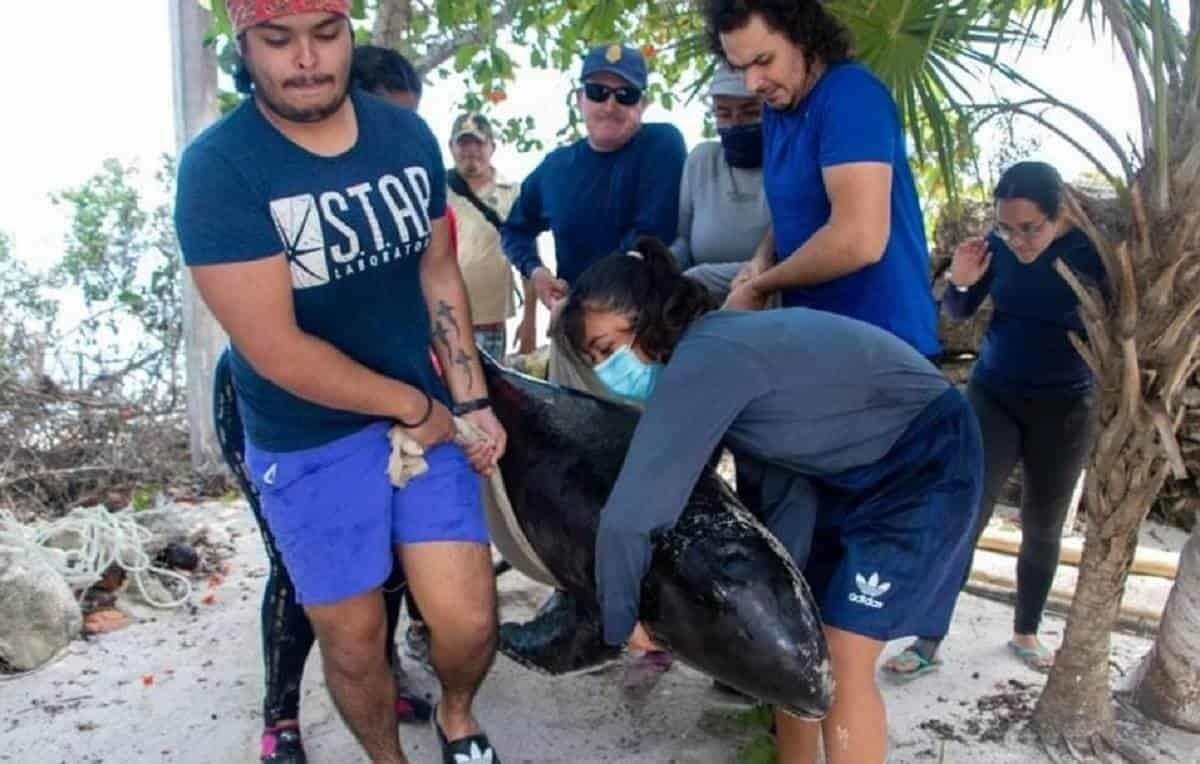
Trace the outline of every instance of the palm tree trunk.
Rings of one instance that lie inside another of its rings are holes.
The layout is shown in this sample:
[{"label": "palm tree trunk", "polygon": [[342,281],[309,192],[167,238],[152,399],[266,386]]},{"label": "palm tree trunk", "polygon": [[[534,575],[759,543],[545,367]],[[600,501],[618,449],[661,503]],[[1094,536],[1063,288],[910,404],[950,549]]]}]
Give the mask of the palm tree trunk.
[{"label": "palm tree trunk", "polygon": [[1034,713],[1033,724],[1045,742],[1056,742],[1062,737],[1080,746],[1093,747],[1097,739],[1115,742],[1115,724],[1109,668],[1111,634],[1118,617],[1127,577],[1137,548],[1137,531],[1165,477],[1162,461],[1151,457],[1155,445],[1152,427],[1139,426],[1119,416],[1108,420],[1100,437],[1094,464],[1112,468],[1088,472],[1088,525],[1076,589],[1061,648]]},{"label": "palm tree trunk", "polygon": [[1133,696],[1134,702],[1147,716],[1192,732],[1200,732],[1200,523],[1197,523],[1182,553],[1177,577],[1167,602],[1156,642],[1141,664]]},{"label": "palm tree trunk", "polygon": [[[204,34],[212,25],[212,14],[192,0],[173,0],[170,5],[176,121],[176,144],[179,152],[203,129],[219,117],[217,102],[217,59],[215,49],[203,44]],[[216,361],[228,340],[224,331],[198,294],[191,277],[182,273],[183,318],[187,389],[188,419],[192,465],[197,473],[211,475],[224,469],[211,416],[212,382]]]},{"label": "palm tree trunk", "polygon": [[1086,538],[1079,570],[1078,583],[1061,648],[1035,711],[1034,724],[1046,736],[1055,739],[1061,734],[1074,741],[1087,741],[1098,735],[1111,737],[1114,725],[1109,669],[1111,632],[1116,623],[1126,578],[1137,544],[1136,532],[1109,539]]}]

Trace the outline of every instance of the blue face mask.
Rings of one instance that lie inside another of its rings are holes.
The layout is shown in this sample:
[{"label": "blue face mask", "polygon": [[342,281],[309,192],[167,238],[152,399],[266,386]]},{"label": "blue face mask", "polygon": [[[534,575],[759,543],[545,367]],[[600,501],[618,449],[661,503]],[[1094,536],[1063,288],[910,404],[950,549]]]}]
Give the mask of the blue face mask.
[{"label": "blue face mask", "polygon": [[633,351],[631,345],[625,345],[614,352],[605,360],[594,367],[594,371],[603,384],[615,395],[643,403],[651,395],[663,367],[662,363],[648,363],[640,359]]}]

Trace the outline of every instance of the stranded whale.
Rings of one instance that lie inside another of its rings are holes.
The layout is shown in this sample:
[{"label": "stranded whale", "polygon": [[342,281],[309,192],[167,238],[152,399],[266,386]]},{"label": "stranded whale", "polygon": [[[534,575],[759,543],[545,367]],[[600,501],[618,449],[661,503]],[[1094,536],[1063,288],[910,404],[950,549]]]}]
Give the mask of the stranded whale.
[{"label": "stranded whale", "polygon": [[[548,384],[503,368],[483,357],[493,409],[508,433],[508,447],[499,465],[507,504],[499,511],[493,490],[489,518],[499,550],[519,569],[537,579],[554,583],[560,591],[531,622],[501,626],[500,651],[526,666],[554,674],[584,671],[614,657],[618,651],[602,643],[593,569],[599,515],[616,480],[639,416],[635,409]],[[676,527],[656,538],[651,568],[643,581],[640,618],[660,645],[688,664],[752,696],[806,718],[823,718],[832,700],[833,680],[822,628],[812,594],[784,547],[751,515],[710,465],[704,470]]]}]

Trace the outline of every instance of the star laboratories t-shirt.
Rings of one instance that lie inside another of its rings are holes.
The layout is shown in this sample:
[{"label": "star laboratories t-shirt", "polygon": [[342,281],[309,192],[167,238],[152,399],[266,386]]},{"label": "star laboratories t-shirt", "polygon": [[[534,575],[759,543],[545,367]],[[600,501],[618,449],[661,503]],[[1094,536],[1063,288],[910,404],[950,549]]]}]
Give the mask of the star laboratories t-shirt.
[{"label": "star laboratories t-shirt", "polygon": [[[265,119],[251,98],[195,139],[181,158],[175,213],[177,233],[186,265],[193,266],[251,261],[284,253],[289,264],[296,318],[301,330],[327,341],[369,369],[422,389],[444,402],[449,398],[433,367],[429,353],[430,323],[419,279],[419,263],[431,240],[431,221],[445,215],[445,178],[439,147],[429,128],[415,113],[396,107],[359,90],[350,95],[358,123],[358,138],[353,147],[335,158],[316,155],[291,142]],[[291,451],[318,446],[361,429],[374,419],[364,414],[330,408],[299,398],[258,374],[234,345],[231,368],[250,442],[267,451]]]}]

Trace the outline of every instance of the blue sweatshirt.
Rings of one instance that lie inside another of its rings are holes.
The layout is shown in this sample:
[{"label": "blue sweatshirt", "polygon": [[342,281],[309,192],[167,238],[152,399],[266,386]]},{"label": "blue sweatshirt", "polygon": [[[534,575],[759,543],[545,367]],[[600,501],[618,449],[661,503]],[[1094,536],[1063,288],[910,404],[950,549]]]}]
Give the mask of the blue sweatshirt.
[{"label": "blue sweatshirt", "polygon": [[644,124],[627,144],[614,152],[597,152],[585,138],[551,152],[527,178],[502,230],[502,244],[505,254],[525,279],[542,264],[536,249],[536,236],[549,229],[553,234],[559,277],[572,284],[591,263],[615,251],[629,250],[640,235],[652,235],[669,244],[676,237],[680,184],[686,153],[683,137],[672,124]]},{"label": "blue sweatshirt", "polygon": [[1093,374],[1068,339],[1071,331],[1086,336],[1078,311],[1078,299],[1053,266],[1062,258],[1085,284],[1104,289],[1107,280],[1100,256],[1082,231],[1074,229],[1055,240],[1032,264],[1022,264],[1010,249],[994,232],[986,238],[993,258],[985,275],[965,293],[948,286],[941,303],[949,316],[960,319],[971,316],[990,293],[995,309],[972,374],[972,380],[995,394],[1030,397],[1086,394],[1093,386]]},{"label": "blue sweatshirt", "polygon": [[[826,312],[799,308],[753,312],[723,311],[708,314],[688,329],[668,361],[639,421],[617,481],[602,512],[597,536],[595,569],[605,640],[612,645],[626,641],[637,620],[641,582],[650,564],[654,533],[674,527],[707,460],[721,441],[736,453],[796,475],[789,501],[791,512],[814,515],[818,506],[817,488],[849,470],[881,461],[912,422],[950,383],[931,363],[898,337],[873,325]],[[811,539],[779,538],[789,551],[807,547]]]}]

